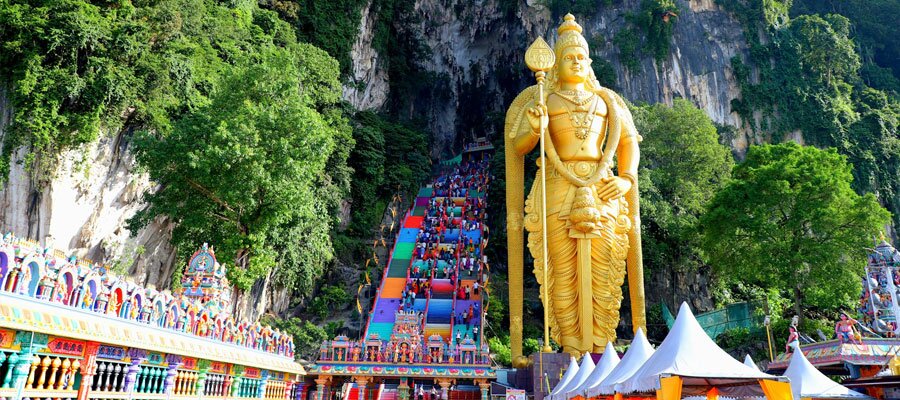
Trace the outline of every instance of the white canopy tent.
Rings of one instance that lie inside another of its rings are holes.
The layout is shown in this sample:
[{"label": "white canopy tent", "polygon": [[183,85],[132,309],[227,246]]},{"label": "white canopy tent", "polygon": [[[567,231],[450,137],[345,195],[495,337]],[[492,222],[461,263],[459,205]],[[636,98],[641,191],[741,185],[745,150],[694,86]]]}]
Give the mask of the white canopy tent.
[{"label": "white canopy tent", "polygon": [[558,385],[551,394],[553,399],[566,399],[567,393],[583,384],[586,379],[592,372],[595,366],[590,353],[585,352],[582,358],[582,360],[577,372],[565,385]]},{"label": "white canopy tent", "polygon": [[620,383],[631,377],[644,363],[653,354],[654,350],[646,338],[642,330],[639,328],[629,348],[616,367],[600,382],[588,388],[587,393],[587,397],[594,397],[602,395],[611,395],[615,393],[615,386]]},{"label": "white canopy tent", "polygon": [[744,364],[748,366],[749,367],[756,369],[754,370],[760,371],[759,367],[758,366],[753,360],[750,356],[751,355],[747,354],[744,359]]},{"label": "white canopy tent", "polygon": [[547,398],[550,400],[560,392],[578,373],[579,367],[575,358],[570,356],[570,362],[566,372],[560,380],[556,386],[550,393]]},{"label": "white canopy tent", "polygon": [[818,370],[811,364],[802,352],[795,346],[790,363],[783,375],[790,379],[791,387],[795,400],[799,400],[803,398],[828,399],[872,399],[872,397],[859,393],[833,381]]},{"label": "white canopy tent", "polygon": [[590,375],[586,378],[582,384],[575,388],[570,390],[565,395],[568,400],[578,396],[588,397],[585,394],[590,387],[597,385],[619,364],[620,360],[612,344],[608,342],[602,356],[593,369]]},{"label": "white canopy tent", "polygon": [[764,395],[759,380],[775,381],[777,378],[749,367],[736,360],[715,344],[697,322],[686,303],[682,303],[675,322],[670,332],[656,351],[633,376],[616,386],[616,391],[625,394],[640,392],[652,392],[661,388],[661,379],[672,376],[681,378],[679,385],[681,395],[685,396],[705,394],[710,388],[716,388],[722,395],[730,397],[743,397]]}]

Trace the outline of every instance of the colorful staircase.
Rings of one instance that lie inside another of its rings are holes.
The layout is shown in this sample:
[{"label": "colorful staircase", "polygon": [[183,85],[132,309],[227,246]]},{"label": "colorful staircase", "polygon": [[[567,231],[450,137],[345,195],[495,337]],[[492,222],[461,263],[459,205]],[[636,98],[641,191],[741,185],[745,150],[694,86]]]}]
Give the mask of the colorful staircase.
[{"label": "colorful staircase", "polygon": [[398,400],[399,396],[397,385],[390,385],[382,384],[382,388],[376,400]]},{"label": "colorful staircase", "polygon": [[[426,338],[437,333],[448,343],[455,346],[457,333],[461,339],[467,336],[480,345],[482,300],[482,290],[476,295],[472,287],[480,275],[476,266],[471,273],[462,268],[460,259],[464,256],[464,243],[476,243],[481,246],[483,239],[483,224],[479,223],[479,229],[465,229],[464,218],[470,221],[475,217],[471,209],[484,194],[470,188],[451,191],[444,189],[434,189],[433,184],[420,189],[412,206],[403,219],[384,272],[382,282],[363,337],[368,339],[377,334],[380,340],[387,340],[393,331],[395,323],[395,313],[399,310],[407,284],[417,279],[412,274],[417,268],[420,272],[420,282],[429,282],[431,289],[430,294],[416,298],[412,308],[425,314],[423,330]],[[440,217],[442,211],[455,227],[445,229],[439,247],[451,251],[453,261],[437,260],[433,277],[429,272],[428,264],[416,254],[418,234],[428,215]],[[458,323],[456,316],[461,312],[467,312],[470,308],[474,311],[471,324]],[[470,299],[463,299],[458,295],[460,288],[467,286],[472,290]],[[456,280],[445,278],[443,271],[446,266]],[[447,181],[448,176],[439,176],[435,182],[442,184]],[[469,181],[469,176],[461,176],[463,184]],[[429,208],[429,204],[442,204],[445,206]],[[480,250],[475,254],[469,254],[473,258],[480,255]],[[380,396],[390,396],[390,389]],[[478,220],[485,214],[480,211]],[[475,326],[479,334],[475,335]]]}]

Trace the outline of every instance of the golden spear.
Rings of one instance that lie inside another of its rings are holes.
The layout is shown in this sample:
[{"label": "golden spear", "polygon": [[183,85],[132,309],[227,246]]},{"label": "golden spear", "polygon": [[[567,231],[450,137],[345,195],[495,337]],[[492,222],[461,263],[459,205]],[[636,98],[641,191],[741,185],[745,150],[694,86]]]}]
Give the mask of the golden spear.
[{"label": "golden spear", "polygon": [[[549,282],[548,266],[549,261],[547,246],[546,201],[546,170],[545,147],[545,129],[541,125],[540,132],[541,192],[542,240],[543,273],[544,281],[542,287],[544,302],[544,346],[541,352],[552,352],[549,337],[549,308],[550,302],[548,290]],[[544,103],[543,89],[545,74],[555,65],[555,55],[552,49],[540,35],[529,47],[525,54],[526,65],[535,75],[538,87],[538,94],[537,105],[543,107]]]}]

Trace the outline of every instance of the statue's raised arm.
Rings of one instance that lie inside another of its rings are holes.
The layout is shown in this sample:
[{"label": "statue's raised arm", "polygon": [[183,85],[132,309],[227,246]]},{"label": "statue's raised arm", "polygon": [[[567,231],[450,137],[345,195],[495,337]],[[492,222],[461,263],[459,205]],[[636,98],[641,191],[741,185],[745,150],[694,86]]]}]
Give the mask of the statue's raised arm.
[{"label": "statue's raised arm", "polygon": [[[516,363],[521,363],[523,242],[524,230],[528,231],[528,247],[535,260],[534,271],[543,291],[542,299],[553,339],[569,353],[602,352],[607,342],[615,340],[615,328],[618,324],[624,277],[628,271],[634,329],[643,328],[645,323],[637,174],[640,139],[626,104],[617,94],[599,85],[593,73],[587,44],[574,17],[568,14],[559,29],[554,51],[556,63],[546,76],[545,90],[532,85],[518,95],[507,111],[504,135],[505,141],[511,333],[511,349]],[[537,146],[542,130],[545,134],[545,165],[539,165],[538,177],[544,174],[544,181],[537,179],[524,200],[524,156]],[[546,277],[544,273],[544,236],[549,260]],[[546,207],[540,201],[546,188]]]}]

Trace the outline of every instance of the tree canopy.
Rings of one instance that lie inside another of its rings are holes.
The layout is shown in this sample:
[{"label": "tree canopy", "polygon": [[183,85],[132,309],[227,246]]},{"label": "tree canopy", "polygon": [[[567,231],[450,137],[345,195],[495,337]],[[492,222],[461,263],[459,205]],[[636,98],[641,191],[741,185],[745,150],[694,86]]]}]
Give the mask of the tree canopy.
[{"label": "tree canopy", "polygon": [[872,194],[858,195],[851,189],[852,175],[848,161],[834,149],[821,150],[814,147],[786,143],[751,147],[744,162],[734,167],[733,178],[711,201],[708,212],[700,219],[703,235],[702,246],[719,277],[732,283],[739,282],[771,289],[773,293],[791,299],[796,314],[802,316],[806,308],[834,311],[851,304],[859,292],[859,280],[865,263],[864,250],[889,221],[890,214],[880,206]]},{"label": "tree canopy", "polygon": [[[172,240],[178,245],[191,245],[202,239],[215,243],[220,253],[234,256],[241,268],[233,268],[232,280],[239,288],[246,288],[276,263],[275,247],[283,241],[286,228],[292,239],[305,239],[291,246],[302,246],[310,265],[320,270],[331,257],[329,212],[347,189],[347,182],[336,181],[335,171],[328,168],[330,158],[339,157],[337,164],[345,163],[347,154],[337,150],[353,146],[349,127],[343,118],[326,110],[339,100],[338,64],[325,53],[309,45],[301,44],[284,48],[273,46],[225,71],[216,91],[210,97],[210,102],[175,122],[170,132],[144,132],[135,138],[134,147],[139,164],[146,168],[159,190],[146,195],[147,208],[139,212],[132,221],[135,229],[161,215],[171,217],[176,224]],[[297,226],[306,228],[306,232],[295,232]],[[291,265],[282,267],[293,268],[309,267]]]},{"label": "tree canopy", "polygon": [[640,184],[645,266],[652,270],[691,270],[701,264],[697,248],[698,242],[697,223],[714,193],[729,180],[734,163],[729,149],[720,143],[716,128],[704,111],[697,108],[687,100],[677,99],[671,107],[661,104],[633,108],[636,126],[644,139],[641,144],[641,155]]},{"label": "tree canopy", "polygon": [[[873,193],[894,215],[893,224],[900,223],[900,159],[895,155],[900,139],[897,129],[900,110],[896,96],[897,79],[889,71],[897,62],[890,62],[890,55],[896,52],[896,42],[889,33],[896,29],[884,16],[898,6],[888,1],[829,0],[825,1],[800,0],[793,10],[790,2],[735,0],[716,0],[745,24],[745,37],[750,45],[750,57],[745,60],[739,56],[732,59],[732,66],[741,88],[741,98],[732,101],[732,108],[757,132],[766,136],[761,141],[779,142],[789,133],[801,132],[805,142],[820,147],[834,147],[854,165],[854,189],[859,193]],[[847,15],[831,14],[801,14],[808,11],[825,12],[840,12]],[[751,79],[751,65],[756,68],[758,78]],[[789,10],[796,14],[792,19],[788,17]],[[873,62],[872,50],[878,55]]]}]

